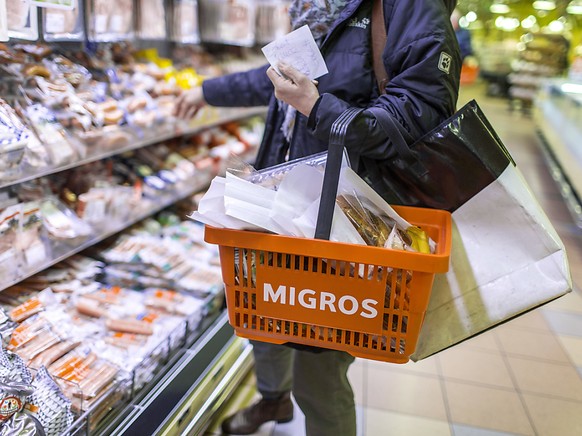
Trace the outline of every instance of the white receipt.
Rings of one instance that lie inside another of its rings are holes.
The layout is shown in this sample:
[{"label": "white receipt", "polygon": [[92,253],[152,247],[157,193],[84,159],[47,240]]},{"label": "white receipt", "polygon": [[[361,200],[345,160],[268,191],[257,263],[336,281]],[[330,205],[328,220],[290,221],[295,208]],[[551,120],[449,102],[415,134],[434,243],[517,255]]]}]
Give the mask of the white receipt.
[{"label": "white receipt", "polygon": [[313,80],[328,73],[327,67],[319,49],[308,26],[305,25],[279,38],[263,47],[262,50],[269,63],[278,71],[277,66],[278,62],[284,62],[298,70]]}]

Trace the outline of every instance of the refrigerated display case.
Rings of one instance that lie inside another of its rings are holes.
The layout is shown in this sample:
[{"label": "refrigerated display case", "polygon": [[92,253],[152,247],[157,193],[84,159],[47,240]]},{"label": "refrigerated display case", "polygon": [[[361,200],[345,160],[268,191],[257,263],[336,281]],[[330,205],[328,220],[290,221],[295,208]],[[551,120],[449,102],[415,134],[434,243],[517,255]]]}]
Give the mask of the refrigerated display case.
[{"label": "refrigerated display case", "polygon": [[533,113],[544,155],[551,169],[552,176],[560,188],[561,193],[578,227],[582,227],[582,146],[579,140],[582,136],[582,82],[577,82],[566,79],[547,79],[541,83],[539,91],[536,96]]}]

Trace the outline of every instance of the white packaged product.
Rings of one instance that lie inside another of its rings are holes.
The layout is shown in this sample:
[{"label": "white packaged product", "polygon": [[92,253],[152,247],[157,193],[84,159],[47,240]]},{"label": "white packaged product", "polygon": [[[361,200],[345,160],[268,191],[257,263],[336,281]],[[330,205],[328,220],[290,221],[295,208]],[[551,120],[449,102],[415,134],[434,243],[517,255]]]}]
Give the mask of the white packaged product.
[{"label": "white packaged product", "polygon": [[134,34],[134,9],[133,0],[118,0],[114,1],[108,0],[91,0],[89,9],[87,12],[88,22],[88,26],[90,30],[90,39],[101,42],[123,40],[132,38]]},{"label": "white packaged product", "polygon": [[42,12],[43,36],[46,41],[79,41],[84,39],[85,34],[83,20],[83,11],[82,2],[73,2],[73,6],[69,8],[45,8]]},{"label": "white packaged product", "polygon": [[157,40],[166,38],[166,11],[164,5],[164,0],[139,0],[139,21],[138,29],[139,37],[143,39],[152,39]]},{"label": "white packaged product", "polygon": [[31,6],[28,0],[10,0],[6,2],[7,13],[8,33],[8,37],[29,40],[38,40],[38,15],[36,6]]},{"label": "white packaged product", "polygon": [[9,37],[8,36],[8,24],[7,19],[6,0],[0,0],[0,41],[8,41]]},{"label": "white packaged product", "polygon": [[174,0],[173,6],[172,35],[172,40],[181,43],[191,43],[195,44],[200,42],[200,38],[198,22],[198,2],[195,0]]}]

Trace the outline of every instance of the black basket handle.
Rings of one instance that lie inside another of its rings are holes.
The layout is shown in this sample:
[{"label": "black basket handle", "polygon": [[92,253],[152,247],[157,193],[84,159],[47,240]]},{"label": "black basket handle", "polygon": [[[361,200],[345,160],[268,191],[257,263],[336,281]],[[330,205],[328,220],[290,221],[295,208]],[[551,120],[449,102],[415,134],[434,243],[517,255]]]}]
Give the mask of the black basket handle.
[{"label": "black basket handle", "polygon": [[331,127],[327,158],[321,196],[315,233],[315,238],[320,239],[329,240],[331,229],[336,199],[346,134],[348,126],[353,120],[364,109],[358,108],[349,108],[340,115],[335,121]]}]

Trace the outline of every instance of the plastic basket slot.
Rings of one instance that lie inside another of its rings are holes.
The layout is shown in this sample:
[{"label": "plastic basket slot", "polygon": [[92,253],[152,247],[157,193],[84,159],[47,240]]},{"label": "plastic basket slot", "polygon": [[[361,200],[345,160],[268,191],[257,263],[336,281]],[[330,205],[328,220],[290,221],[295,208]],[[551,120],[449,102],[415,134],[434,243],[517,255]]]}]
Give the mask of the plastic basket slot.
[{"label": "plastic basket slot", "polygon": [[343,340],[345,345],[351,345],[351,331],[346,331],[348,330],[344,331],[344,338]]},{"label": "plastic basket slot", "polygon": [[[243,266],[243,279],[241,283],[243,287],[248,288],[249,286],[249,278],[252,274],[252,267],[249,263],[249,251],[247,250],[242,250],[242,254],[241,259]],[[245,297],[245,303],[246,303],[247,303],[246,299]],[[245,308],[247,308],[246,304],[245,305]],[[245,292],[245,296],[246,298],[246,293]]]},{"label": "plastic basket slot", "polygon": [[241,306],[240,296],[241,292],[237,290],[235,290],[234,293],[234,300],[235,308],[240,308]]},{"label": "plastic basket slot", "polygon": [[256,289],[256,275],[251,273],[254,269],[256,272],[256,270],[258,262],[257,261],[257,251],[251,249],[249,258],[248,271],[251,271],[250,277],[251,277],[250,283],[247,285],[249,288]]}]

